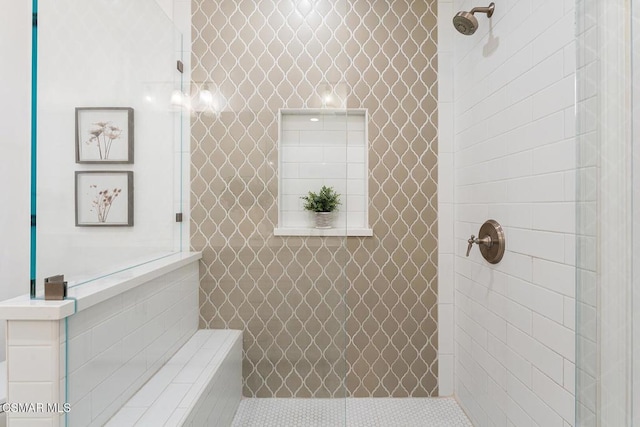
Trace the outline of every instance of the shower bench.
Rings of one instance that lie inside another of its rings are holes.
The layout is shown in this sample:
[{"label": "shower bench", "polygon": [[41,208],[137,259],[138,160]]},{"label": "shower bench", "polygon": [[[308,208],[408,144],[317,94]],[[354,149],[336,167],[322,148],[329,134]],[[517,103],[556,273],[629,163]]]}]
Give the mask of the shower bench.
[{"label": "shower bench", "polygon": [[199,330],[183,346],[114,416],[105,426],[110,427],[124,427],[140,425],[159,426],[203,426],[207,425],[230,426],[240,401],[242,382],[241,378],[242,332],[234,330]]}]

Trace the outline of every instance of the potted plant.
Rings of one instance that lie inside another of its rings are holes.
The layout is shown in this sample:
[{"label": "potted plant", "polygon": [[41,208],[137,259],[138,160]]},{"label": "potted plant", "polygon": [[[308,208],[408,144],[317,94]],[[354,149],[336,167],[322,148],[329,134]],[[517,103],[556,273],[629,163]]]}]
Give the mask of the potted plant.
[{"label": "potted plant", "polygon": [[307,196],[302,196],[301,199],[305,201],[303,208],[306,210],[315,213],[315,220],[316,228],[332,228],[333,211],[337,210],[338,205],[340,205],[340,195],[334,191],[333,187],[322,186],[322,187],[319,193],[309,192]]}]

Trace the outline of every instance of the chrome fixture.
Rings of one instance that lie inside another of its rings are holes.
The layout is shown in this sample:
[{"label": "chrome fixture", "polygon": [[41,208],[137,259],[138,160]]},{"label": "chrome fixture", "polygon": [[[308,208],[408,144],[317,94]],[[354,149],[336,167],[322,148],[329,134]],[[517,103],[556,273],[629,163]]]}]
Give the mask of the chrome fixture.
[{"label": "chrome fixture", "polygon": [[476,238],[473,234],[468,240],[468,246],[466,256],[468,257],[474,243],[478,245],[482,256],[490,263],[495,264],[501,261],[504,254],[505,248],[505,237],[504,232],[500,224],[494,220],[487,220],[481,227],[478,234],[480,237]]},{"label": "chrome fixture", "polygon": [[485,13],[489,19],[493,14],[495,7],[495,3],[492,1],[488,7],[475,7],[469,12],[461,11],[456,14],[453,19],[453,24],[457,31],[464,35],[470,35],[474,34],[478,27],[478,22],[474,14],[477,13]]}]

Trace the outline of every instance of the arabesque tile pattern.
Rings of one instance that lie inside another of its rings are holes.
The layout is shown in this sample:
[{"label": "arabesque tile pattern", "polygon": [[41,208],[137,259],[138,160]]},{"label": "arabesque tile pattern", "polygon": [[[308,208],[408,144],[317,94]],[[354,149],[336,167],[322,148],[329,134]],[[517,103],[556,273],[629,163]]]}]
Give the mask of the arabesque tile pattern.
[{"label": "arabesque tile pattern", "polygon": [[[321,0],[310,2],[268,1],[194,0],[192,4],[192,91],[209,90],[204,109],[196,96],[192,121],[191,240],[193,249],[204,251],[201,267],[200,327],[244,329],[244,395],[254,397],[437,396],[437,156],[436,1],[407,1]],[[277,220],[278,108],[367,108],[369,113],[369,218],[374,237],[273,237]]]}]

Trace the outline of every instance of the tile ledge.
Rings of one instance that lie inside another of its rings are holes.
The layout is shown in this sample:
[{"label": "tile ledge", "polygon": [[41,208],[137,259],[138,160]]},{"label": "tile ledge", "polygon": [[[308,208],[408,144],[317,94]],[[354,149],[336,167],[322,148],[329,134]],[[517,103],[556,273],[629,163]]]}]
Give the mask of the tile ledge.
[{"label": "tile ledge", "polygon": [[134,288],[191,263],[200,260],[203,255],[199,252],[185,252],[172,254],[156,260],[80,285],[69,288],[68,296],[77,300],[68,299],[60,301],[46,301],[42,298],[31,300],[28,294],[0,302],[0,319],[9,320],[57,320],[62,319]]},{"label": "tile ledge", "polygon": [[370,228],[331,228],[327,229],[307,228],[289,228],[279,227],[274,229],[274,236],[330,236],[345,237],[354,236],[369,237],[373,236],[373,230]]}]

